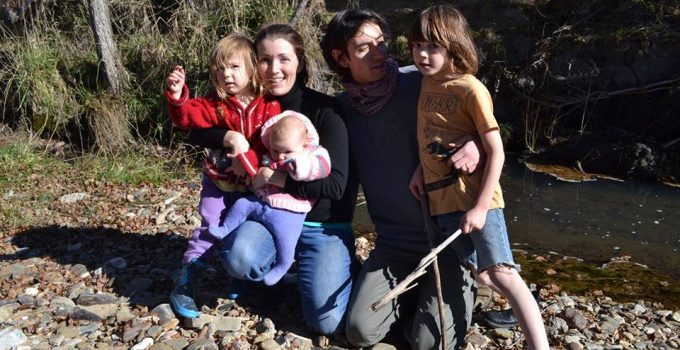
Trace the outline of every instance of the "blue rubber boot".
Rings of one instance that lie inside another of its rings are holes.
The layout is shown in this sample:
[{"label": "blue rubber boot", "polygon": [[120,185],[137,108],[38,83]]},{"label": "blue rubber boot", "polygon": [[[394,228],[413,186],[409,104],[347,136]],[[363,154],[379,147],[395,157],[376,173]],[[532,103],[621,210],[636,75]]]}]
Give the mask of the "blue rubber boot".
[{"label": "blue rubber boot", "polygon": [[170,295],[170,303],[175,312],[181,317],[190,318],[195,318],[199,317],[200,313],[194,300],[194,291],[198,280],[202,271],[206,267],[205,263],[194,259],[191,263],[183,264],[180,275],[173,290]]}]

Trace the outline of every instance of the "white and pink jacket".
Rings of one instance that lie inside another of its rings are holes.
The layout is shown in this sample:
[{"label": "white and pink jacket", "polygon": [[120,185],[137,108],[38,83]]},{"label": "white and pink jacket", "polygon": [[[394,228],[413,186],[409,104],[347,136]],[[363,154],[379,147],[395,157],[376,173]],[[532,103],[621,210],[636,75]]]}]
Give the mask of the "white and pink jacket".
[{"label": "white and pink jacket", "polygon": [[[302,120],[307,129],[308,140],[307,145],[304,150],[305,154],[301,156],[282,162],[271,162],[268,166],[274,170],[286,170],[294,180],[301,181],[312,181],[321,179],[327,177],[330,173],[331,168],[330,157],[327,150],[319,145],[319,137],[317,132],[310,120],[302,114],[289,110],[268,119],[263,125],[261,131],[261,139],[266,148],[270,148],[269,140],[270,128],[282,118],[292,116]],[[294,196],[283,192],[276,186],[268,185],[263,188],[256,191],[255,194],[264,202],[275,208],[284,209],[296,212],[306,213],[310,211],[315,201]]]}]

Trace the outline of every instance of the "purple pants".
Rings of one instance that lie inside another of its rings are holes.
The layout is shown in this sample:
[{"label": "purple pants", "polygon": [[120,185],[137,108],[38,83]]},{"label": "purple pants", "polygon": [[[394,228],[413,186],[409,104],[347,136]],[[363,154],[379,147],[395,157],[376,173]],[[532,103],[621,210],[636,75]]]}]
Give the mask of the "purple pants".
[{"label": "purple pants", "polygon": [[250,194],[246,192],[225,192],[216,187],[212,181],[208,176],[203,175],[202,182],[202,188],[200,194],[199,212],[202,218],[200,227],[196,228],[188,243],[188,247],[183,256],[182,263],[188,263],[195,259],[201,258],[211,248],[214,243],[219,241],[209,234],[208,227],[220,225],[225,210],[233,204],[236,200]]},{"label": "purple pants", "polygon": [[[269,230],[273,237],[276,250],[276,261],[270,270],[263,278],[263,282],[267,285],[272,285],[278,282],[285,274],[293,263],[296,245],[301,233],[306,214],[273,207],[262,201],[257,196],[251,195],[237,200],[227,212],[222,227],[210,226],[209,231],[216,240],[221,240],[248,219],[259,222]],[[253,250],[259,247],[252,247]]]}]

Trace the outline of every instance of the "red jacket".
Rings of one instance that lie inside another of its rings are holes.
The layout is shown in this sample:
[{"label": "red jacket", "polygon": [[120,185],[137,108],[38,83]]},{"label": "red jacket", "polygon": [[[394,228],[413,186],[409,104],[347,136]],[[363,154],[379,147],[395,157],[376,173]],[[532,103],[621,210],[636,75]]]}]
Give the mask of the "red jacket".
[{"label": "red jacket", "polygon": [[[170,91],[164,91],[168,102],[169,115],[174,123],[181,129],[186,130],[192,128],[209,128],[214,127],[223,128],[242,133],[250,145],[249,150],[237,156],[250,176],[254,176],[259,168],[259,159],[267,151],[260,137],[260,130],[265,121],[281,112],[280,103],[272,97],[266,97],[260,96],[256,98],[245,108],[233,97],[221,101],[214,92],[206,96],[189,99],[189,88],[185,85],[179,99],[174,99]],[[211,167],[214,172],[216,169],[206,163],[206,170],[211,177],[224,180],[234,175],[211,173]],[[239,184],[246,179],[238,179]]]}]

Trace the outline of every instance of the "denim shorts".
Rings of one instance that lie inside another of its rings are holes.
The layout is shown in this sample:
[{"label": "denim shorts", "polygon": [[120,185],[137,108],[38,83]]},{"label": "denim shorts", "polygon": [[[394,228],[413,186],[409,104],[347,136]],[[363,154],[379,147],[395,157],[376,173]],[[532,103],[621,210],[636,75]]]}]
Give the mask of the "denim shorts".
[{"label": "denim shorts", "polygon": [[[520,266],[515,263],[511,251],[504,216],[502,208],[488,210],[485,224],[481,231],[474,231],[468,235],[471,239],[474,248],[471,249],[462,244],[455,245],[457,241],[462,237],[457,238],[454,242],[453,247],[460,260],[474,267],[479,273],[491,267],[502,265],[513,267],[520,272]],[[443,234],[449,235],[458,229],[460,220],[465,212],[456,212],[452,213],[433,216]]]}]

